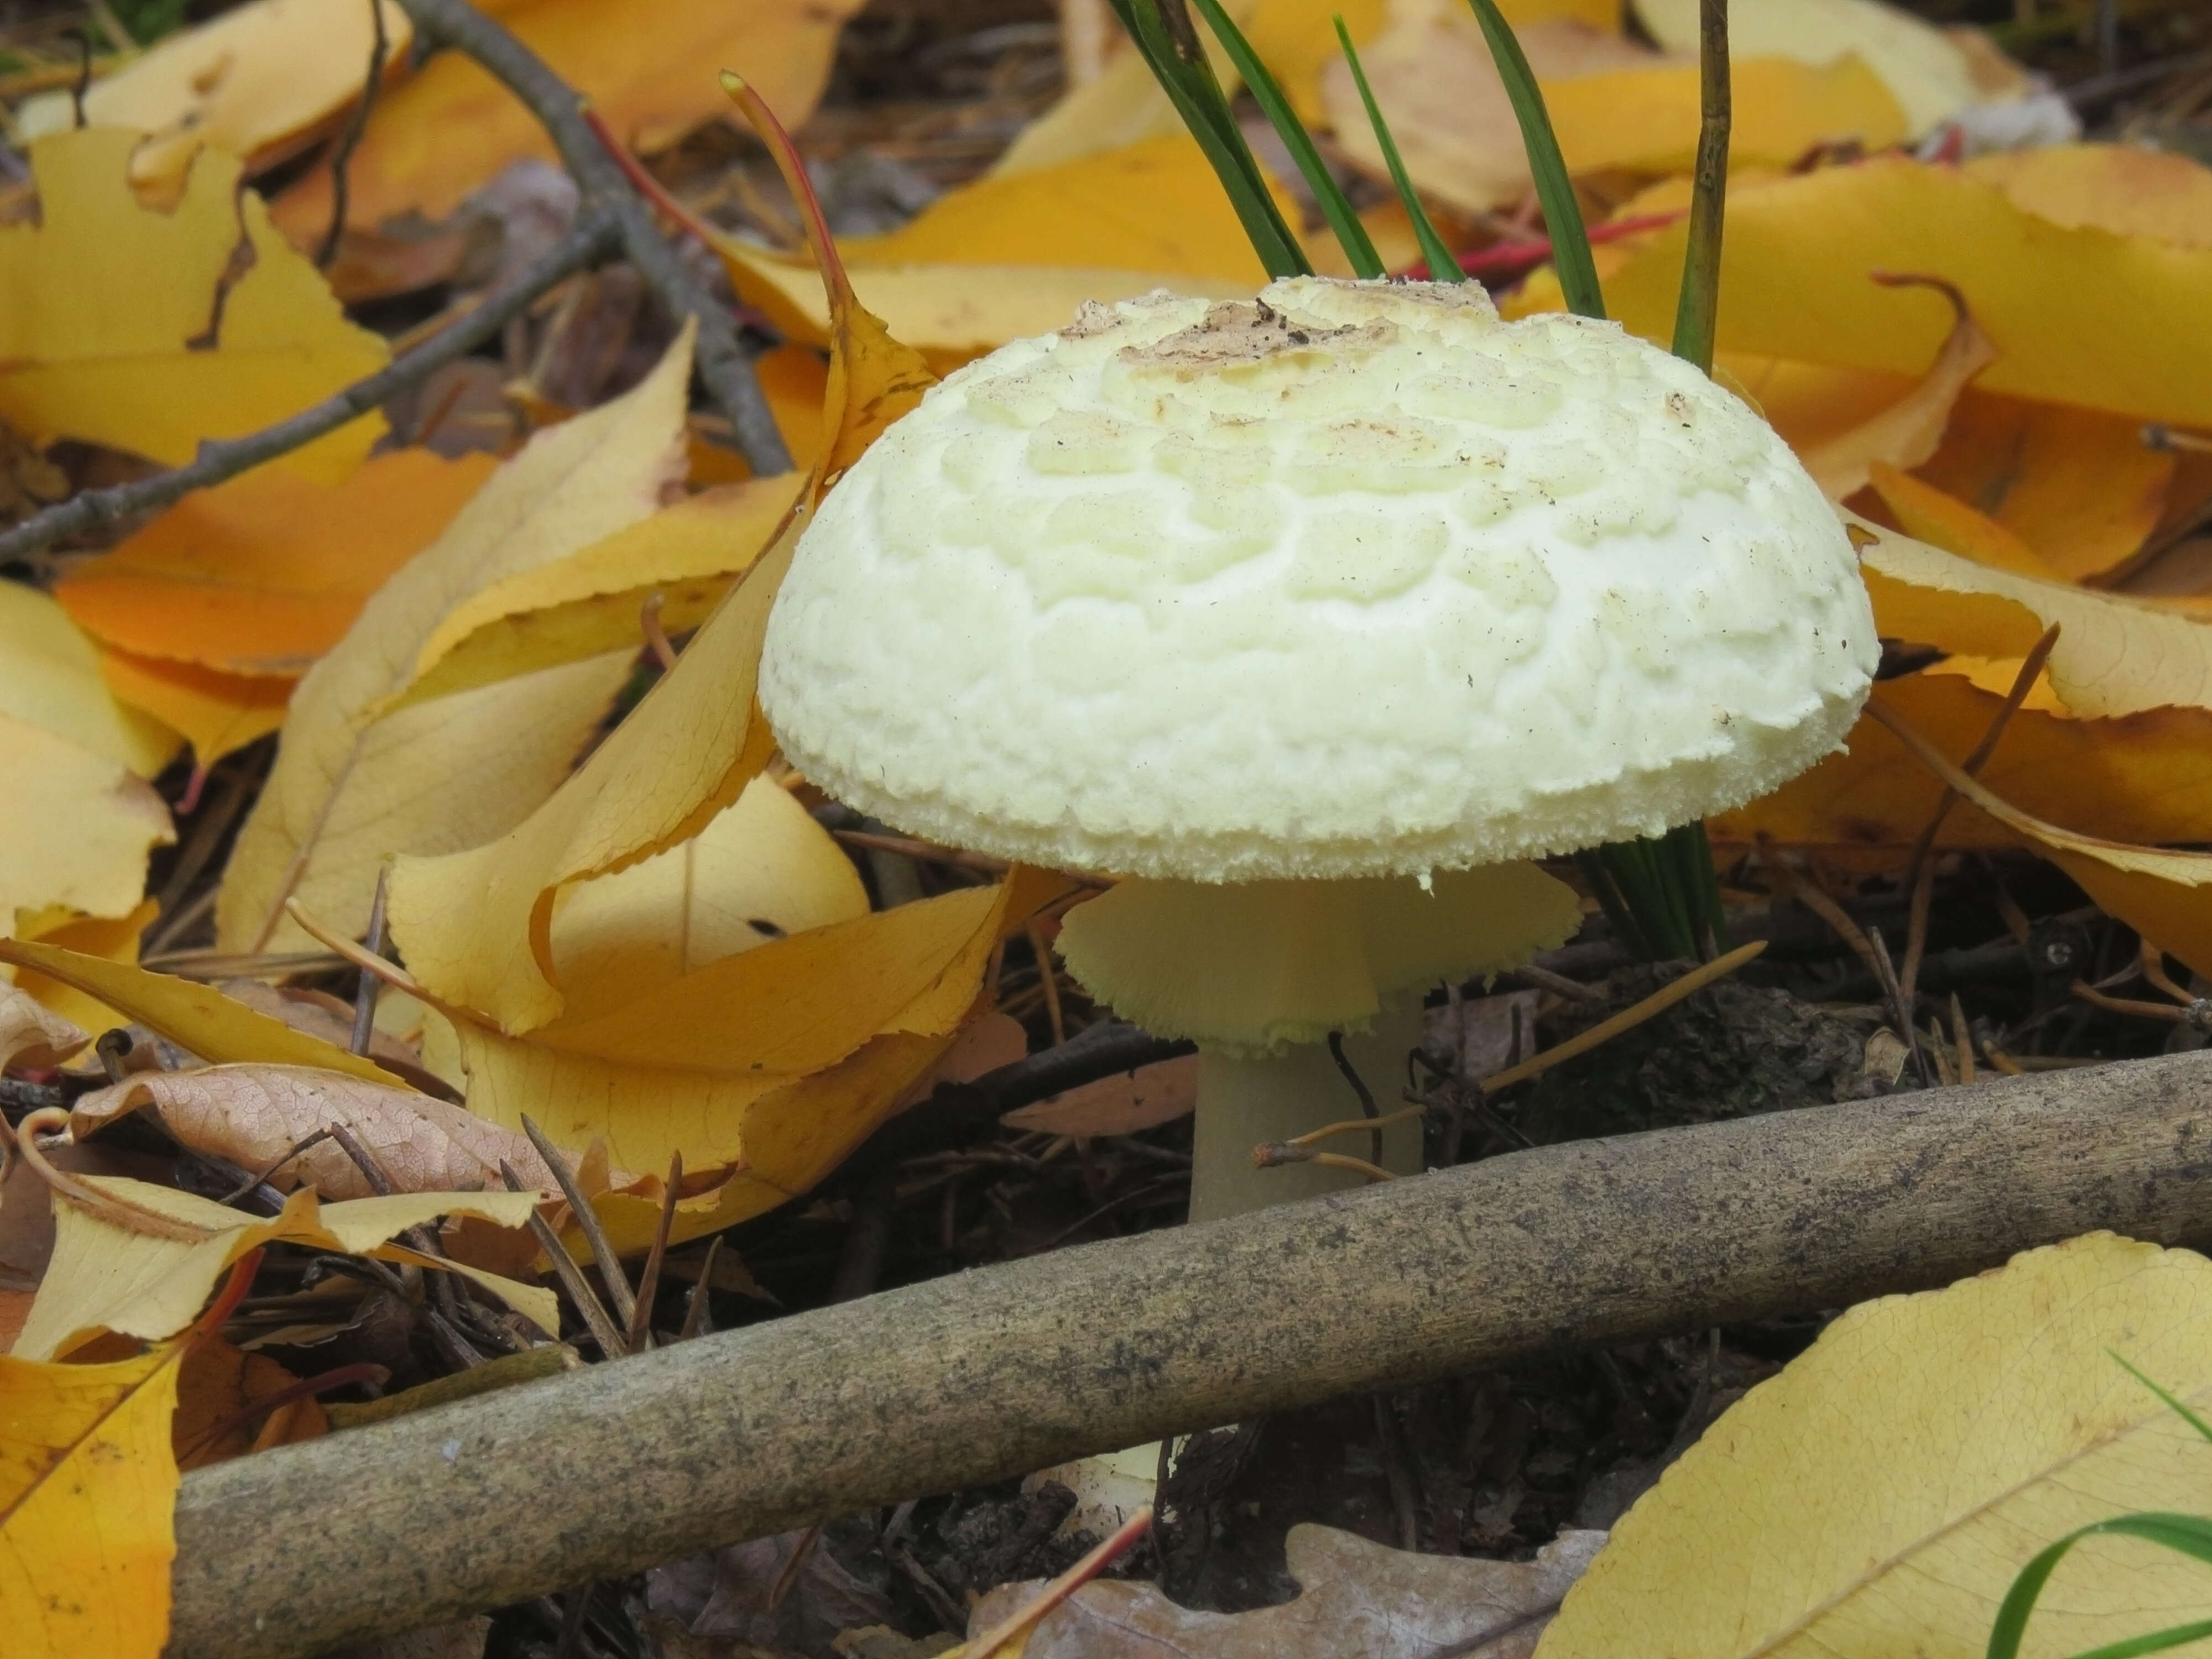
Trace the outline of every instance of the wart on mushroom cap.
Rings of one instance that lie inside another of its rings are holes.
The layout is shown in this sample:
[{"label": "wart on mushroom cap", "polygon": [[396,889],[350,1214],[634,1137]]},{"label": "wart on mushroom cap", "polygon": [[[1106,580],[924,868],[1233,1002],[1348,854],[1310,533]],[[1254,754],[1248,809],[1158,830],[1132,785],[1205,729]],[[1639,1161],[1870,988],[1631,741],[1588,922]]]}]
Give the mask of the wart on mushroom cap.
[{"label": "wart on mushroom cap", "polygon": [[[787,755],[812,780],[860,809],[938,841],[1037,864],[1143,877],[1072,913],[1062,940],[1079,977],[1108,1002],[1218,1048],[1264,1048],[1367,1018],[1393,988],[1515,961],[1572,927],[1571,897],[1538,872],[1439,884],[1439,945],[1371,959],[1359,904],[1304,896],[1302,925],[1262,894],[1371,878],[1375,889],[1661,830],[1762,794],[1839,745],[1867,690],[1878,643],[1851,546],[1812,480],[1761,419],[1693,368],[1605,324],[1554,315],[1504,324],[1475,286],[1288,279],[1231,306],[1161,295],[1085,313],[1062,333],[1011,345],[951,376],[856,464],[809,526],[770,619],[759,695]],[[1214,939],[1220,972],[1189,971],[1190,940]]]}]

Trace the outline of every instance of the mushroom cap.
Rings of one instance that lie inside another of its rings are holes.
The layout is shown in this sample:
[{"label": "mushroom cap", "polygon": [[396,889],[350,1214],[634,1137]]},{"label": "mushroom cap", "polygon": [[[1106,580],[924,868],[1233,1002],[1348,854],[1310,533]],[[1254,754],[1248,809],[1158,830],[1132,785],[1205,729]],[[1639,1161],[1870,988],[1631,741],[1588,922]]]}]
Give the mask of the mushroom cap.
[{"label": "mushroom cap", "polygon": [[1692,368],[1607,324],[1552,313],[1504,323],[1477,286],[1288,278],[1232,304],[1162,295],[1085,311],[1060,333],[1012,343],[950,376],[860,459],[806,528],[769,620],[758,696],[787,757],[812,781],[865,812],[941,842],[1050,866],[1218,882],[1427,873],[1645,835],[1759,796],[1840,745],[1868,690],[1879,643],[1851,543],[1816,485],[1759,415]]}]

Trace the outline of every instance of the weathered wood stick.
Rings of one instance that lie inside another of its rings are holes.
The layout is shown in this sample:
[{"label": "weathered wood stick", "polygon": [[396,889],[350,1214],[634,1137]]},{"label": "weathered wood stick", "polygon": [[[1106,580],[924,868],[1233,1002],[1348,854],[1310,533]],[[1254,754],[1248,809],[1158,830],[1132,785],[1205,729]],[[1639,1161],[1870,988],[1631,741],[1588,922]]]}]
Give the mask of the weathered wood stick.
[{"label": "weathered wood stick", "polygon": [[2212,1053],[2193,1054],[1534,1151],[1230,1220],[1045,1255],[679,1346],[215,1467],[187,1477],[178,1510],[173,1654],[179,1659],[274,1659],[419,1626],[727,1542],[1345,1393],[1405,1384],[1570,1346],[1624,1340],[1942,1284],[2028,1248],[2101,1227],[2171,1243],[2212,1239]]}]

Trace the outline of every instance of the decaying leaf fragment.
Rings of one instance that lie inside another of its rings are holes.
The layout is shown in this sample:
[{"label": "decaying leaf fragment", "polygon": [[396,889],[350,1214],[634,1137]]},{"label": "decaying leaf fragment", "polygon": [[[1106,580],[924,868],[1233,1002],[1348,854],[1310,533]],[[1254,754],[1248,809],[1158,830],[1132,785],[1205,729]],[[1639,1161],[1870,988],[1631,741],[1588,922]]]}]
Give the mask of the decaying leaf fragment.
[{"label": "decaying leaf fragment", "polygon": [[[81,1139],[138,1109],[150,1108],[179,1143],[256,1171],[268,1168],[301,1140],[336,1122],[349,1129],[402,1194],[498,1188],[504,1160],[532,1189],[556,1191],[554,1177],[525,1134],[496,1127],[474,1114],[411,1090],[381,1085],[343,1073],[301,1066],[232,1065],[191,1070],[140,1073],[77,1098],[71,1114],[71,1133]],[[273,1170],[266,1178],[279,1192],[312,1184],[326,1201],[371,1197],[376,1189],[342,1146],[325,1139]]]},{"label": "decaying leaf fragment", "polygon": [[[1565,1595],[1606,1540],[1602,1532],[1569,1530],[1526,1563],[1432,1556],[1395,1550],[1350,1533],[1310,1523],[1291,1528],[1285,1544],[1288,1569],[1304,1589],[1294,1601],[1231,1615],[1178,1607],[1149,1583],[1099,1581],[1085,1585],[1035,1627],[1020,1651],[1022,1659],[1328,1659],[1355,1653],[1362,1659],[1431,1659],[1442,1653],[1476,1659],[1528,1659]],[[970,1630],[980,1633],[1020,1609],[1040,1586],[1026,1583],[1004,1586],[985,1597],[970,1613]]]},{"label": "decaying leaf fragment", "polygon": [[[1811,1350],[1729,1410],[1625,1516],[1543,1638],[1541,1659],[1616,1659],[1631,1653],[1806,1659],[1841,1653],[1970,1659],[1984,1652],[1993,1613],[2015,1574],[2038,1550],[2076,1526],[2133,1510],[2202,1512],[2212,1448],[2111,1357],[2115,1352],[2200,1411],[2212,1401],[2212,1264],[2196,1255],[2095,1234],[2018,1255],[2006,1267],[1936,1291],[1867,1302],[1831,1323]],[[2075,1551],[2055,1576],[2035,1615],[2034,1652],[2058,1656],[2212,1615],[2212,1579],[2198,1562],[2126,1540],[2099,1538]]]}]

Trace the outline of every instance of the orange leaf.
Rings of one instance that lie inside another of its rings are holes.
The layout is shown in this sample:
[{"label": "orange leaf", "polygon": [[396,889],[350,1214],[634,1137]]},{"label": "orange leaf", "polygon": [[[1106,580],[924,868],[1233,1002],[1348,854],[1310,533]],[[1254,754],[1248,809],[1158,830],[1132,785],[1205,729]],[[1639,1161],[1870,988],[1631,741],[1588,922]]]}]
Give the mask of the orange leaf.
[{"label": "orange leaf", "polygon": [[283,469],[264,467],[183,501],[113,550],[57,585],[55,594],[79,623],[108,646],[139,657],[179,660],[234,676],[296,678],[342,636],[365,603],[391,573],[433,541],[497,465],[493,458],[477,453],[452,461],[412,448],[374,457],[337,485],[319,485]]}]

